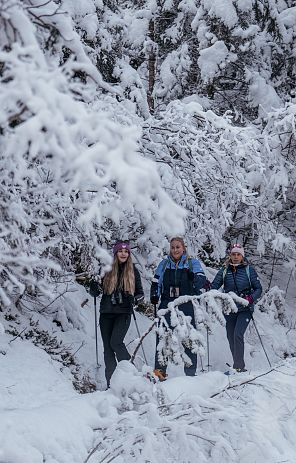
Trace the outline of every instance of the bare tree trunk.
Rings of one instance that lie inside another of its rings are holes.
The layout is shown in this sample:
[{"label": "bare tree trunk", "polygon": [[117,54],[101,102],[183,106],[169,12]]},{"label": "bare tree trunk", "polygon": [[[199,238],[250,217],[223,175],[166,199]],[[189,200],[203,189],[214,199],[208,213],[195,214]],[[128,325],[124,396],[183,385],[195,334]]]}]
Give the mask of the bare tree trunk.
[{"label": "bare tree trunk", "polygon": [[152,114],[154,113],[154,100],[153,93],[155,82],[155,72],[156,58],[156,54],[154,45],[155,33],[155,22],[151,19],[149,26],[149,37],[152,43],[151,42],[151,47],[148,58],[148,87],[147,98],[149,109]]}]

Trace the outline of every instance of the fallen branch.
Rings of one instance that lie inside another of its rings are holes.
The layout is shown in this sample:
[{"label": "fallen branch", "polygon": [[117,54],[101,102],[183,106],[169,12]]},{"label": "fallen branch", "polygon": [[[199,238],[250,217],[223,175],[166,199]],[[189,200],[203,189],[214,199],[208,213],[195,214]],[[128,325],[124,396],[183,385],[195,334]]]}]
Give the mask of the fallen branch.
[{"label": "fallen branch", "polygon": [[[249,379],[241,382],[237,384],[229,385],[222,390],[210,396],[210,398],[213,398],[229,390],[229,389],[233,389],[241,386],[245,384],[251,383],[253,381],[274,371],[277,371],[278,366],[273,368],[264,373],[257,375],[256,376]],[[279,365],[282,366],[284,365]]]},{"label": "fallen branch", "polygon": [[57,295],[54,299],[45,306],[44,306],[40,309],[37,311],[40,313],[44,310],[46,309],[57,300],[61,297],[68,292],[68,285],[66,285],[66,289],[62,292]]},{"label": "fallen branch", "polygon": [[135,359],[136,353],[137,353],[145,338],[152,330],[156,324],[158,320],[159,319],[155,319],[155,320],[148,330],[142,335],[138,344],[136,347],[136,348],[131,357],[130,362],[133,363]]}]

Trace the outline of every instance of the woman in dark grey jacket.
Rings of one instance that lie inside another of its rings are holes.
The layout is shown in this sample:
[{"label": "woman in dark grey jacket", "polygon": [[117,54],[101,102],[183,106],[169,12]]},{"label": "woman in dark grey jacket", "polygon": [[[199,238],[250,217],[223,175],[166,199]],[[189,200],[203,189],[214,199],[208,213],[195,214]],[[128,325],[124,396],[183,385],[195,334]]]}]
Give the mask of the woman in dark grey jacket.
[{"label": "woman in dark grey jacket", "polygon": [[223,285],[225,293],[232,292],[245,299],[249,302],[248,306],[237,304],[238,309],[237,313],[232,313],[225,315],[227,336],[233,359],[233,368],[238,372],[245,371],[244,352],[244,334],[251,319],[255,304],[261,295],[262,291],[262,287],[257,274],[254,268],[248,264],[244,257],[244,249],[240,244],[234,244],[231,249],[229,258],[224,266],[218,272],[211,285],[211,289],[218,289]]},{"label": "woman in dark grey jacket", "polygon": [[[103,292],[100,305],[100,316],[99,323],[104,349],[105,375],[108,388],[110,384],[110,380],[118,362],[122,360],[130,360],[130,355],[124,343],[124,339],[130,325],[134,302],[140,302],[144,297],[139,271],[137,270],[132,261],[130,247],[128,243],[120,241],[116,243],[113,249],[114,258],[111,270],[103,277],[102,288]],[[96,297],[99,293],[98,284],[91,283],[90,288],[90,294]]]}]

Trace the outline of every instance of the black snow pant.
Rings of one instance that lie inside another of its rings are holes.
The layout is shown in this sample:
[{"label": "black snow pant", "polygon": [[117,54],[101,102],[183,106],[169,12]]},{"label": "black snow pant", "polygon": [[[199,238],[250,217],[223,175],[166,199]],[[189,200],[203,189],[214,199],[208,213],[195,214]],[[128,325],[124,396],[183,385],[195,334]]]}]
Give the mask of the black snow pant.
[{"label": "black snow pant", "polygon": [[[184,372],[186,376],[195,376],[197,365],[197,354],[193,353],[189,348],[185,348],[185,352],[191,360],[192,364],[191,366],[184,365]],[[186,316],[191,316],[191,323],[195,329],[196,327],[194,313],[192,303],[178,307],[183,311]],[[156,333],[156,342],[155,365],[155,369],[160,369],[166,373],[167,365],[163,365],[159,362],[158,355],[157,347],[159,342],[159,338]],[[170,313],[165,314],[165,319],[170,327]],[[164,307],[159,307],[162,308]]]},{"label": "black snow pant", "polygon": [[244,335],[250,321],[252,317],[252,313],[249,311],[241,311],[236,313],[230,313],[229,315],[225,315],[226,323],[226,327],[227,337],[232,355],[233,359],[233,368],[238,369],[245,369],[244,354]]},{"label": "black snow pant", "polygon": [[131,320],[131,314],[123,313],[119,314],[101,313],[100,316],[99,322],[104,351],[105,373],[107,383],[107,387],[109,387],[111,377],[117,365],[117,362],[130,359],[130,355],[123,341],[129,328]]}]

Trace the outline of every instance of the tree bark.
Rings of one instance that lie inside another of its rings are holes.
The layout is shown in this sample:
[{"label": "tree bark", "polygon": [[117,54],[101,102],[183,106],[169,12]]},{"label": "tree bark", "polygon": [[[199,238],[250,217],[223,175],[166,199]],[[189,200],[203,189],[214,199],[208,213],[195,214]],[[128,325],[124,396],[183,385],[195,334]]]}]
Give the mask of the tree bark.
[{"label": "tree bark", "polygon": [[155,34],[155,24],[154,20],[151,20],[149,26],[149,37],[152,43],[151,42],[151,47],[148,58],[148,86],[147,99],[150,112],[153,114],[154,112],[155,107],[154,102],[153,92],[155,84],[155,74],[156,56],[154,44]]}]

